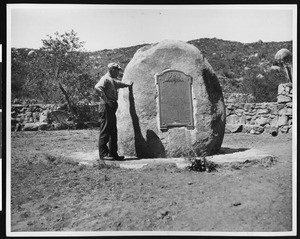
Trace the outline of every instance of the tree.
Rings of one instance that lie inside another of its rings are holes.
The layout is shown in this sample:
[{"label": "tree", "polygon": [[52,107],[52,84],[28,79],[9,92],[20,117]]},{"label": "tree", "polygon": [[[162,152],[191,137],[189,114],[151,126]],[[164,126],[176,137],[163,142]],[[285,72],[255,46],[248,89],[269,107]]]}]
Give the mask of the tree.
[{"label": "tree", "polygon": [[47,35],[47,39],[42,39],[43,46],[38,50],[28,53],[28,57],[27,61],[29,70],[26,75],[26,79],[23,88],[33,96],[40,98],[46,103],[61,103],[67,101],[70,111],[76,116],[76,105],[81,101],[89,102],[91,100],[94,82],[93,76],[89,74],[91,66],[88,53],[84,52],[83,43],[72,29],[71,31],[61,34],[57,32],[52,36]]},{"label": "tree", "polygon": [[26,69],[25,74],[22,75],[24,80],[22,84],[23,95],[27,98],[33,99],[37,99],[45,103],[49,103],[58,102],[62,99],[58,91],[58,87],[52,82],[50,73],[46,66],[43,52],[40,50],[30,50],[26,55],[26,60],[22,63]]},{"label": "tree", "polygon": [[77,81],[79,76],[84,72],[84,61],[85,63],[84,55],[81,53],[83,49],[83,43],[85,42],[80,42],[75,32],[72,29],[70,33],[67,32],[63,34],[55,33],[54,37],[47,35],[48,39],[42,39],[43,45],[41,51],[43,55],[44,62],[49,76],[52,83],[57,85],[61,92],[64,96],[68,104],[71,111],[75,111],[74,110],[72,99],[75,93],[73,88]]},{"label": "tree", "polygon": [[75,32],[71,30],[72,31],[61,34],[57,32],[52,36],[47,35],[47,38],[42,40],[43,46],[39,49],[16,49],[12,48],[12,94],[13,98],[30,99],[34,99],[44,103],[67,103],[72,114],[79,120],[82,115],[86,115],[78,111],[83,111],[87,109],[86,105],[93,100],[94,85],[96,80],[92,72],[93,65],[90,60],[89,53],[85,52],[83,46],[84,42],[80,41]]}]

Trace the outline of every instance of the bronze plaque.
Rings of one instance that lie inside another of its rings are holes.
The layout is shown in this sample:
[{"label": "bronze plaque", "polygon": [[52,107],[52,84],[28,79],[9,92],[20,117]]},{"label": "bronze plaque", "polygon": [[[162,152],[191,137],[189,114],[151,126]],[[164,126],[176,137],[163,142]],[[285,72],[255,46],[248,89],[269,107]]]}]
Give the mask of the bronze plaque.
[{"label": "bronze plaque", "polygon": [[156,83],[158,86],[160,125],[160,130],[166,130],[169,128],[167,127],[185,126],[189,129],[194,129],[193,117],[192,96],[191,91],[192,77],[180,71],[174,70],[165,70],[160,74],[156,75]]}]

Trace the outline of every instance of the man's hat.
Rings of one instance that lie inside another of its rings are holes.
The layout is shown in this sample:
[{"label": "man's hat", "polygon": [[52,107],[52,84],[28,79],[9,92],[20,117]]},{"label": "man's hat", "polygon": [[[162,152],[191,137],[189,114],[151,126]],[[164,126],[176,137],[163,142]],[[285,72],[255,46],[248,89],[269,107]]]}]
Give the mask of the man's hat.
[{"label": "man's hat", "polygon": [[117,69],[122,70],[122,69],[119,64],[115,63],[110,63],[108,64],[108,68],[109,70],[113,69]]}]

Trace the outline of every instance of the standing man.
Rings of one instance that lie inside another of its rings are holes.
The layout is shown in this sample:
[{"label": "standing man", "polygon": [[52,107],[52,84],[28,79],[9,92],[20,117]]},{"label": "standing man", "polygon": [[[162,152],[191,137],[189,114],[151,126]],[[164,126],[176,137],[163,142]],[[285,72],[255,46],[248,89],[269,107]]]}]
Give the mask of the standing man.
[{"label": "standing man", "polygon": [[[113,160],[124,160],[124,156],[119,156],[117,152],[117,130],[116,111],[118,107],[118,102],[117,104],[118,96],[118,88],[132,87],[133,83],[131,81],[128,85],[117,79],[118,75],[123,71],[121,67],[116,63],[109,63],[108,66],[108,71],[99,81],[95,86],[96,91],[100,96],[101,100],[99,108],[100,125],[99,146],[99,154],[100,160],[107,159],[109,155]],[[107,147],[107,143],[109,143],[109,147]]]}]

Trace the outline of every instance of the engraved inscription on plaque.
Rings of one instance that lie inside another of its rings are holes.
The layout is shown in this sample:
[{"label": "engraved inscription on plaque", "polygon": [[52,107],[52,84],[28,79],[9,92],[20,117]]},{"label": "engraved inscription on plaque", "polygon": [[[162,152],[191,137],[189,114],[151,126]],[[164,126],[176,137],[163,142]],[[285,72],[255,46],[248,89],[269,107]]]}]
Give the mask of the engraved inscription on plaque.
[{"label": "engraved inscription on plaque", "polygon": [[158,92],[160,124],[160,130],[166,130],[170,127],[175,127],[186,126],[189,130],[194,128],[193,116],[192,97],[191,91],[192,77],[180,71],[174,70],[166,70],[159,74],[156,75],[156,83],[158,87]]}]

